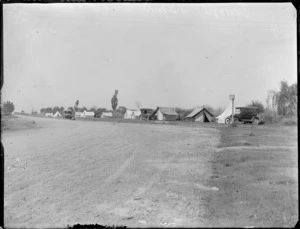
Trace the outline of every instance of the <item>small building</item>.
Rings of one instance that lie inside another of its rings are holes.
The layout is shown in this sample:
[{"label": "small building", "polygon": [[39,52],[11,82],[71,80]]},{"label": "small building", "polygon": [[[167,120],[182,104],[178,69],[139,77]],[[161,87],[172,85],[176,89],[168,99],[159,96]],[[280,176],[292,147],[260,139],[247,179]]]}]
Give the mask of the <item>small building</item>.
[{"label": "small building", "polygon": [[112,116],[112,112],[102,112],[101,117],[102,118],[111,118]]},{"label": "small building", "polygon": [[149,119],[149,117],[153,112],[155,110],[148,108],[141,108],[140,111],[141,112],[140,119]]},{"label": "small building", "polygon": [[155,119],[162,121],[162,120],[169,121],[176,121],[178,118],[178,113],[177,113],[175,108],[165,107],[157,107],[157,109],[150,115],[150,119],[152,119],[154,115],[155,116],[158,117]]},{"label": "small building", "polygon": [[206,108],[202,107],[197,107],[189,114],[183,119],[187,121],[202,122],[213,122],[214,115],[209,112]]},{"label": "small building", "polygon": [[82,117],[94,117],[95,115],[96,114],[92,111],[87,111],[85,109],[81,116]]},{"label": "small building", "polygon": [[62,116],[58,110],[53,116],[53,117],[58,118],[56,117],[61,117]]},{"label": "small building", "polygon": [[53,117],[53,113],[45,113],[45,116],[48,117]]}]

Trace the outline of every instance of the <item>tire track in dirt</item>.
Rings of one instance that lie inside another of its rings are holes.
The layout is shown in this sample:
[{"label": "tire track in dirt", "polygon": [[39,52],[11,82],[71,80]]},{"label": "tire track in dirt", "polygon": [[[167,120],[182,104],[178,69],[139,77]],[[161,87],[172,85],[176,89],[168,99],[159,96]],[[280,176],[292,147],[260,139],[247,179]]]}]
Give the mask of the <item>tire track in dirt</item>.
[{"label": "tire track in dirt", "polygon": [[105,186],[106,185],[117,179],[130,165],[135,157],[135,153],[137,152],[134,152],[129,158],[125,160],[125,161],[120,167],[117,171],[116,171],[104,181]]}]

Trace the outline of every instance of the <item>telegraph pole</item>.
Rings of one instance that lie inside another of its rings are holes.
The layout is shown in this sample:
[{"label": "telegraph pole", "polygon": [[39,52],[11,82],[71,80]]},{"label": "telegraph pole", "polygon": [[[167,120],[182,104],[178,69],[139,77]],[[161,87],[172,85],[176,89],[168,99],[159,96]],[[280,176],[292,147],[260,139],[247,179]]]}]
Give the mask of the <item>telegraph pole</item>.
[{"label": "telegraph pole", "polygon": [[232,101],[232,122],[230,123],[234,123],[234,103],[235,95],[229,95],[229,99],[233,100]]}]

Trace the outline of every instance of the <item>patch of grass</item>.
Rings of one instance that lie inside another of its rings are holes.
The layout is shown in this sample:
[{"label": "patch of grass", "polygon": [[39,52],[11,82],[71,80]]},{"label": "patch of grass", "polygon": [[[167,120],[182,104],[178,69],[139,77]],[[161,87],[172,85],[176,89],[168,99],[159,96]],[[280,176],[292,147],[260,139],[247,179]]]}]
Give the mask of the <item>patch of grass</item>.
[{"label": "patch of grass", "polygon": [[1,127],[3,131],[14,131],[18,130],[29,129],[38,127],[38,126],[34,120],[25,120],[21,118],[21,119],[16,116],[15,116],[11,115],[13,116],[7,116],[9,117],[3,116],[1,118]]},{"label": "patch of grass", "polygon": [[280,124],[282,124],[288,126],[293,126],[297,125],[297,118],[295,117],[293,118],[282,118],[282,121],[281,119]]}]

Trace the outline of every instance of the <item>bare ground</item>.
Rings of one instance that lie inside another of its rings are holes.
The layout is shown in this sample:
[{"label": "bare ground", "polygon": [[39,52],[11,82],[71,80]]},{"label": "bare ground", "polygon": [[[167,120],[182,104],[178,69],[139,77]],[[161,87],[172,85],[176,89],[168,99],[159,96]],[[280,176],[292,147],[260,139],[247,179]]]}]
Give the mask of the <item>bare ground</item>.
[{"label": "bare ground", "polygon": [[295,127],[244,127],[230,128],[225,126],[184,124],[167,125],[140,123],[97,122],[62,120],[19,116],[16,120],[10,120],[10,126],[4,130],[2,141],[5,151],[5,215],[5,227],[62,227],[77,224],[125,225],[131,227],[155,227],[252,226],[293,226],[298,218],[298,195],[297,135]]},{"label": "bare ground", "polygon": [[[29,129],[4,133],[3,140],[5,152],[5,225],[12,227],[62,227],[79,223],[84,224],[96,223],[104,225],[149,226],[200,226],[205,224],[206,207],[202,198],[210,191],[210,187],[205,186],[211,172],[208,162],[218,141],[218,131],[214,129],[195,129],[164,125],[131,124],[61,120],[34,118],[39,128]],[[31,120],[31,117],[22,117],[22,119]]]}]

